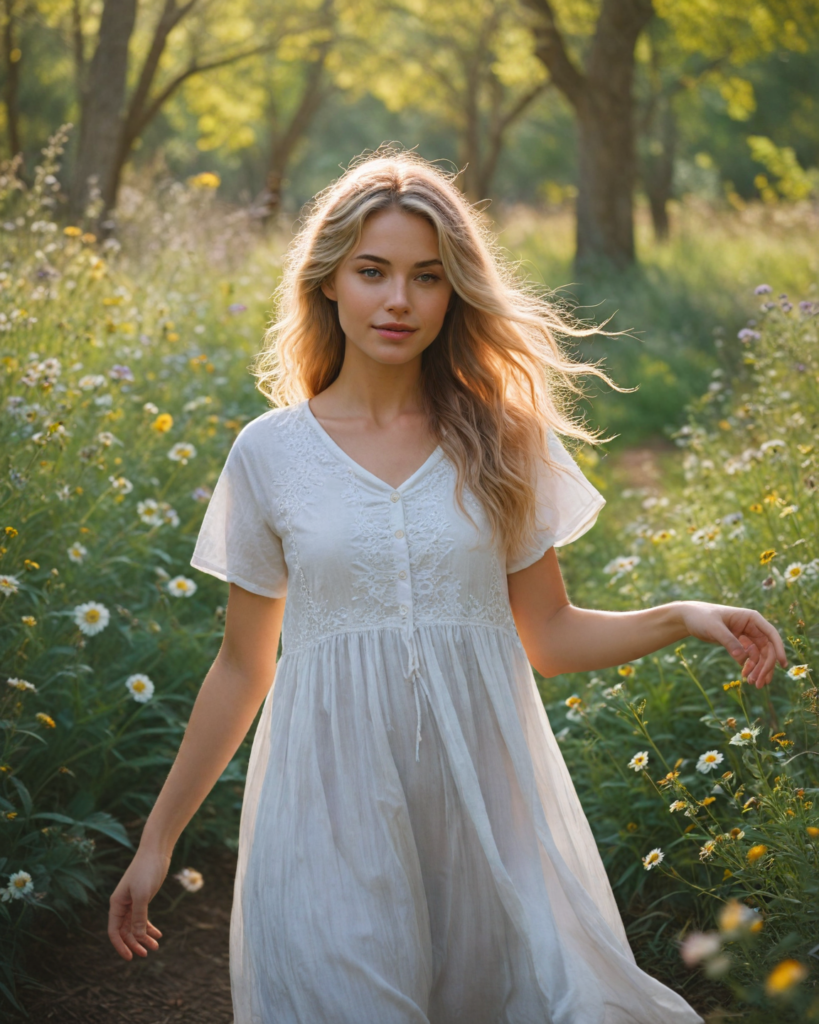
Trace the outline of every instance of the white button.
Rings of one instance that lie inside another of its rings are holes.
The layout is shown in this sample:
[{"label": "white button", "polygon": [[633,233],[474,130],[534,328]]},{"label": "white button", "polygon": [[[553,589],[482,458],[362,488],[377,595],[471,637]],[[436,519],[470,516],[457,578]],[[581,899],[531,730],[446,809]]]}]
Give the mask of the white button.
[{"label": "white button", "polygon": [[406,605],[401,605],[400,608],[400,612],[402,616],[406,615],[408,613],[408,609]]},{"label": "white button", "polygon": [[397,492],[393,492],[391,495],[391,501],[395,503],[396,502],[400,501],[401,495]]},{"label": "white button", "polygon": [[402,578],[402,580],[407,578],[407,574],[405,570],[401,570],[398,575],[401,580]]},{"label": "white button", "polygon": [[395,536],[398,540],[403,539],[404,535],[404,531],[400,529],[396,531],[395,532]]}]

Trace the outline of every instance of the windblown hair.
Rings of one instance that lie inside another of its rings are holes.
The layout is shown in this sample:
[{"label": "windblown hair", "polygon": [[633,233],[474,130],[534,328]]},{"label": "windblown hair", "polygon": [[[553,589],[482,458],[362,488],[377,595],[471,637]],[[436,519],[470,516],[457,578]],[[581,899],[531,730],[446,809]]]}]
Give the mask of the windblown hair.
[{"label": "windblown hair", "polygon": [[455,177],[413,153],[383,147],[353,165],[336,181],[316,196],[286,256],[282,280],[276,294],[278,314],[266,332],[264,346],[253,365],[258,389],[277,405],[287,405],[318,395],[339,376],[346,344],[335,304],[324,295],[320,287],[359,243],[366,218],[390,207],[426,218],[436,229],[442,266],[455,292],[439,335],[422,355],[422,392],[431,431],[457,470],[456,496],[462,508],[464,488],[468,488],[481,504],[496,540],[509,556],[526,546],[536,527],[536,459],[548,458],[547,429],[594,445],[605,440],[567,413],[568,399],[585,394],[577,382],[580,375],[591,374],[620,390],[596,363],[576,361],[563,352],[557,338],[587,337],[600,329],[582,327],[518,279],[482,222],[455,184]]}]

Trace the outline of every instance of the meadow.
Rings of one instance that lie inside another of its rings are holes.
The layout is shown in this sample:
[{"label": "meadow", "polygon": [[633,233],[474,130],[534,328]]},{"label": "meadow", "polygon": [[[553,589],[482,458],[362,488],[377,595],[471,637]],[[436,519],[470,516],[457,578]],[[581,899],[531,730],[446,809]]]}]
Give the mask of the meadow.
[{"label": "meadow", "polygon": [[[813,673],[819,589],[816,490],[819,480],[819,305],[817,256],[809,244],[817,214],[809,205],[712,212],[695,204],[676,211],[681,227],[665,248],[641,235],[642,266],[626,278],[593,280],[572,288],[584,314],[600,317],[619,309],[616,323],[646,340],[612,339],[584,348],[595,358],[604,352],[619,384],[643,383],[634,395],[592,397],[590,413],[619,439],[576,456],[609,501],[595,529],[560,554],[573,601],[587,606],[626,609],[685,597],[758,607],[786,638],[790,667],[761,693],[741,682],[726,652],[691,642],[607,672],[542,681],[543,697],[607,864],[640,963],[689,995],[706,991],[714,1006],[741,1006],[748,1020],[819,1020],[815,988],[819,803],[816,807],[819,697]],[[137,837],[181,737],[195,693],[220,643],[227,588],[188,565],[204,510],[230,445],[243,424],[266,409],[247,370],[267,319],[286,235],[260,236],[242,213],[218,205],[218,177],[205,174],[146,193],[124,190],[118,235],[104,239],[63,218],[55,199],[63,133],[45,150],[32,185],[25,188],[7,168],[1,175],[0,438],[4,455],[0,492],[0,720],[0,994],[15,1006],[25,1002],[19,980],[34,957],[44,915],[68,918],[84,903],[104,900]],[[187,831],[173,858],[181,897],[201,887],[197,864],[207,846],[235,846],[247,742]],[[543,214],[509,210],[500,240],[538,281],[569,281],[566,213]],[[670,438],[660,481],[648,488],[623,484],[617,458],[627,447],[664,433]]]}]

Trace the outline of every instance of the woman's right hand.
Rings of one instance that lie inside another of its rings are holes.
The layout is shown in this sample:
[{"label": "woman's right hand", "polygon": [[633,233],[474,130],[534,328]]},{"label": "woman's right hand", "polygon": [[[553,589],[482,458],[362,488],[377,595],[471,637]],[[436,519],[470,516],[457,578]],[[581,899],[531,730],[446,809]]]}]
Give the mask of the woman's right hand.
[{"label": "woman's right hand", "polygon": [[156,951],[162,934],[148,919],[148,904],[158,891],[166,877],[170,863],[170,856],[140,848],[110,898],[108,935],[116,951],[127,961],[132,960],[134,954],[143,957],[147,956],[148,949]]}]

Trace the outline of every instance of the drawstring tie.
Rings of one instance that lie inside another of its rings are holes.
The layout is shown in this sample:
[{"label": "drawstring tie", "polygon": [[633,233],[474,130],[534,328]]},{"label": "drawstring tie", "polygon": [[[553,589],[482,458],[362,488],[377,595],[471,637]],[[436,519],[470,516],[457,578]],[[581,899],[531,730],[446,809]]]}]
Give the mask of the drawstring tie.
[{"label": "drawstring tie", "polygon": [[403,636],[408,652],[408,666],[405,678],[412,681],[414,699],[416,710],[416,762],[420,762],[421,724],[421,709],[419,693],[419,683],[423,688],[423,681],[420,674],[420,666],[416,644],[413,636],[404,632]]}]

